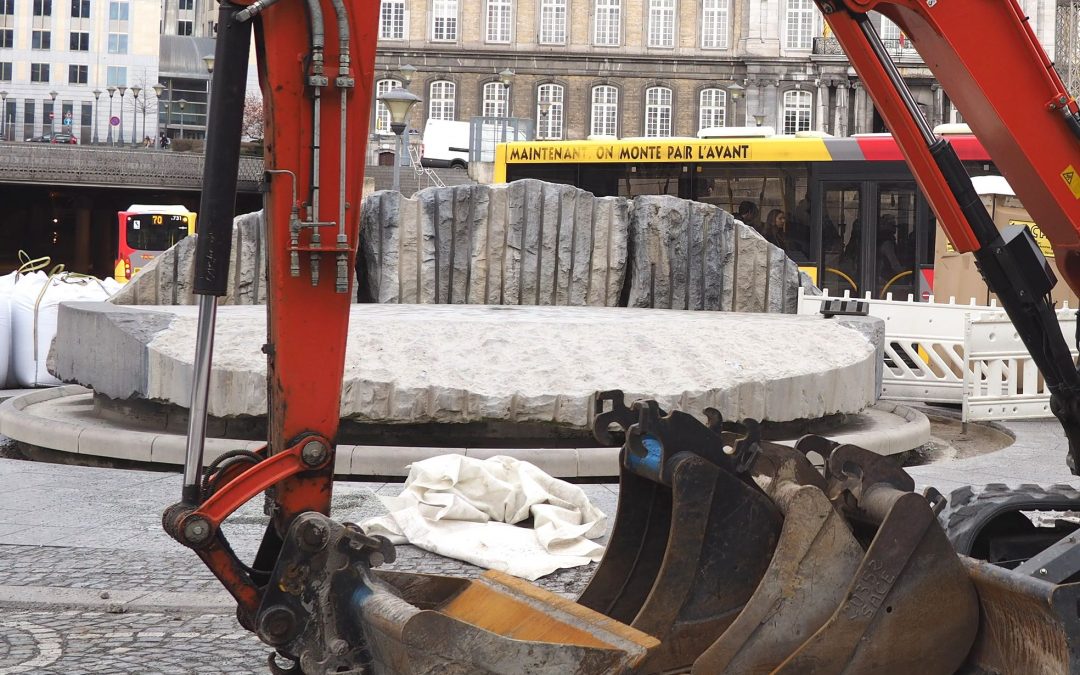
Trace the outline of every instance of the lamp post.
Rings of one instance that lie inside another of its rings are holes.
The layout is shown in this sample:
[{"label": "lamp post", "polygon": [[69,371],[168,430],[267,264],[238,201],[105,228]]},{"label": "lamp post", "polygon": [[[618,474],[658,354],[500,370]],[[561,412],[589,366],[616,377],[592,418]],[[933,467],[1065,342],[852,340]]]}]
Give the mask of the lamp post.
[{"label": "lamp post", "polygon": [[109,113],[107,137],[107,145],[113,145],[113,126],[112,124],[113,98],[117,88],[113,86],[109,86],[106,90],[109,95]]},{"label": "lamp post", "polygon": [[99,108],[99,98],[102,92],[101,90],[96,88],[91,92],[94,96],[94,105],[92,113],[93,123],[91,143],[94,144],[98,144],[99,140],[99,135],[98,130],[99,124],[99,120],[97,116],[97,112]]},{"label": "lamp post", "polygon": [[498,73],[500,82],[504,85],[504,96],[506,100],[506,117],[512,117],[512,108],[510,94],[511,84],[516,73],[508,67]]},{"label": "lamp post", "polygon": [[[160,101],[161,95],[164,90],[164,86],[160,83],[156,83],[152,86],[155,96],[155,116],[156,120],[155,129],[154,141],[155,147],[158,143],[158,139],[160,136]],[[145,130],[145,107],[144,109],[144,132]]]},{"label": "lamp post", "polygon": [[204,137],[209,133],[209,122],[210,102],[213,85],[213,74],[215,58],[211,53],[202,58],[208,73],[208,80],[206,100],[206,104],[205,132]]},{"label": "lamp post", "polygon": [[180,139],[184,139],[184,110],[186,106],[187,102],[185,99],[180,99],[177,103],[180,109]]},{"label": "lamp post", "polygon": [[401,79],[403,83],[403,88],[407,90],[409,89],[411,82],[418,69],[410,64],[403,64],[398,70]]},{"label": "lamp post", "polygon": [[538,138],[547,139],[551,137],[550,128],[548,121],[550,112],[552,105],[552,101],[542,101],[539,103]]},{"label": "lamp post", "polygon": [[7,115],[6,100],[8,93],[6,90],[0,90],[0,140],[8,140],[9,132],[8,128]]},{"label": "lamp post", "polygon": [[120,113],[119,118],[120,122],[118,131],[119,137],[118,143],[122,146],[124,143],[124,126],[123,103],[125,94],[127,90],[127,86],[121,85],[117,87],[117,89],[120,96],[120,100],[119,104],[120,108]]},{"label": "lamp post", "polygon": [[402,135],[406,128],[408,115],[413,105],[420,101],[419,97],[400,87],[397,87],[377,98],[386,106],[391,118],[391,129],[397,136],[397,150],[395,157],[392,189],[400,192],[400,170],[403,147]]},{"label": "lamp post", "polygon": [[132,130],[131,139],[133,148],[138,146],[138,116],[138,101],[142,88],[138,86],[133,86],[131,89],[133,96],[133,109]]},{"label": "lamp post", "polygon": [[[732,121],[737,120],[738,105],[737,101],[742,97],[745,91],[745,88],[737,82],[734,82],[726,88],[732,103],[732,112],[731,117]],[[728,126],[740,126],[742,125],[729,123]]]},{"label": "lamp post", "polygon": [[59,93],[53,90],[49,92],[52,101],[51,108],[50,132],[54,135],[56,131],[55,128],[56,109],[55,111],[55,101]]},{"label": "lamp post", "polygon": [[753,118],[757,127],[761,127],[765,120],[765,115],[760,113],[753,115]]}]

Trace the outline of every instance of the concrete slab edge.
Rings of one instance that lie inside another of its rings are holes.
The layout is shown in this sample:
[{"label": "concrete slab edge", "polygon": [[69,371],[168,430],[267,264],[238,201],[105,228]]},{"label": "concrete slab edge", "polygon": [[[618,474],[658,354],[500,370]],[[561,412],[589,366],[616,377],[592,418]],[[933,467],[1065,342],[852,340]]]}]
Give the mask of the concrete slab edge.
[{"label": "concrete slab edge", "polygon": [[20,609],[65,608],[98,610],[113,613],[144,612],[197,613],[218,613],[227,614],[235,611],[236,602],[226,591],[185,593],[53,587],[0,585],[0,607]]}]

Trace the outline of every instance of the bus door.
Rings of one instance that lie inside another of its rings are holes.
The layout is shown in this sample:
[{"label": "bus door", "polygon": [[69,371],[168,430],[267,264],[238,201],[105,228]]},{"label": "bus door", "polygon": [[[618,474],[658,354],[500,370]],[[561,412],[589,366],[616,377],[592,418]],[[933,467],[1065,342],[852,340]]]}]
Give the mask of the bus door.
[{"label": "bus door", "polygon": [[925,250],[924,240],[933,229],[928,222],[929,213],[925,201],[913,180],[881,180],[873,184],[875,198],[872,204],[871,222],[875,222],[874,252],[875,272],[871,289],[873,297],[885,298],[890,293],[897,299],[906,299],[909,295],[919,297],[924,286],[922,267],[919,252]]},{"label": "bus door", "polygon": [[817,285],[832,295],[842,295],[847,291],[853,296],[862,295],[867,287],[866,278],[867,263],[865,229],[867,198],[868,182],[853,180],[823,180],[815,183],[811,199],[815,214],[813,220],[821,226],[814,228],[819,237],[820,251]]}]

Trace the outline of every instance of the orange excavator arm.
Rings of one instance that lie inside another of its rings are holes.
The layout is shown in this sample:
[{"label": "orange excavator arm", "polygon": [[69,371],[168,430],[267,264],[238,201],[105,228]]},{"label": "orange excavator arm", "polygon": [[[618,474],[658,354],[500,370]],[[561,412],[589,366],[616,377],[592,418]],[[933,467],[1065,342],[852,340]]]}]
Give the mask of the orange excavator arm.
[{"label": "orange excavator arm", "polygon": [[1057,279],[1028,231],[1022,227],[998,232],[947,140],[936,138],[878,37],[867,13],[874,10],[894,21],[907,36],[1053,245],[1060,272],[1072,289],[1080,292],[1080,126],[1076,104],[1059,79],[1016,0],[981,2],[961,0],[815,0],[889,128],[952,243],[960,251],[972,251],[988,286],[997,294],[1051,390],[1051,408],[1062,423],[1070,443],[1068,462],[1075,472],[1080,460],[1080,380],[1048,295]]}]

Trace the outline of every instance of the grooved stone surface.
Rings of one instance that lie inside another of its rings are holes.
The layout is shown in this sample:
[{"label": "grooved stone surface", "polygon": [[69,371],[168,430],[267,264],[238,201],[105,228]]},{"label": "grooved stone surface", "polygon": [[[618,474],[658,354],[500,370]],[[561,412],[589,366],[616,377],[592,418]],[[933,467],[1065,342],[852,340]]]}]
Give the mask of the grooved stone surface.
[{"label": "grooved stone surface", "polygon": [[[426,305],[353,305],[341,407],[342,416],[362,421],[413,423],[499,420],[546,422],[585,428],[589,401],[596,390],[623,389],[629,398],[656,398],[662,406],[701,415],[705,407],[716,407],[728,419],[748,417],[778,421],[818,417],[839,412],[858,412],[875,401],[875,348],[859,333],[816,316],[578,307],[510,307]],[[197,314],[195,307],[132,308],[98,303],[69,303],[61,306],[55,361],[58,376],[115,398],[137,397],[170,402],[185,407],[188,403]],[[219,308],[209,413],[221,417],[265,414],[265,311],[262,307],[234,306]],[[146,314],[145,323],[131,315]],[[94,331],[94,340],[80,339]],[[317,339],[312,354],[317,362]]]}]

